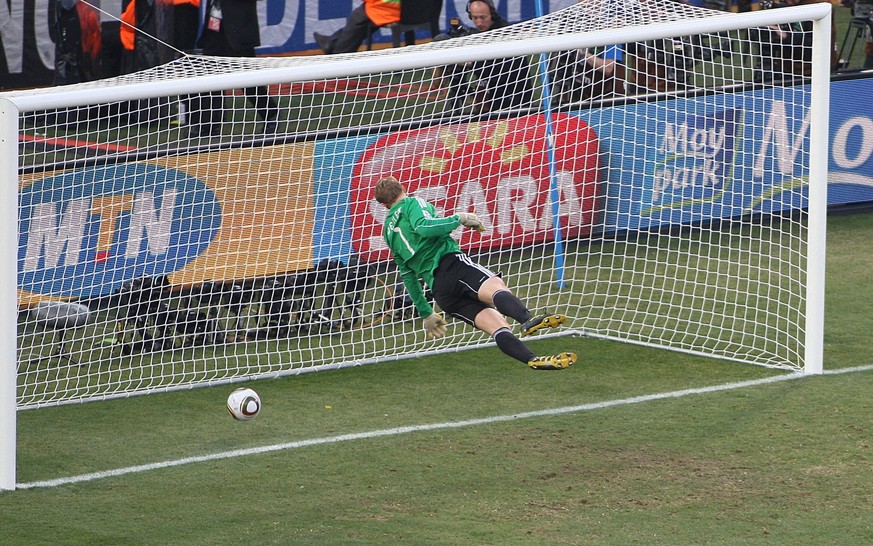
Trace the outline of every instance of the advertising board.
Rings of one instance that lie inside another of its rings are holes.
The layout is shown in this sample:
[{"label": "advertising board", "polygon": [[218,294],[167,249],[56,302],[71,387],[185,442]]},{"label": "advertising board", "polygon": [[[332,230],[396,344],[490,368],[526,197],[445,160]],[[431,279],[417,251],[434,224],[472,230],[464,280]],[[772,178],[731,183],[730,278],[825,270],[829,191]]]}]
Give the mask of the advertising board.
[{"label": "advertising board", "polygon": [[[475,211],[487,225],[485,233],[458,232],[467,251],[520,246],[553,237],[549,186],[551,178],[540,113],[521,117],[316,140],[306,143],[214,151],[203,154],[22,176],[20,184],[19,286],[22,304],[47,298],[88,298],[112,294],[126,281],[145,275],[167,275],[174,285],[257,278],[308,269],[323,260],[387,259],[380,235],[384,209],[374,202],[368,188],[378,179],[391,173],[407,183],[409,191],[433,202],[441,211]],[[566,236],[586,236],[593,228],[601,232],[656,229],[665,224],[701,222],[806,206],[808,179],[795,159],[808,152],[809,121],[804,109],[789,106],[807,95],[805,88],[777,88],[678,100],[688,103],[666,109],[661,101],[555,115],[555,151],[560,223]],[[873,78],[833,82],[829,130],[829,206],[873,201],[873,101],[856,98],[873,96]]]},{"label": "advertising board", "polygon": [[312,229],[314,216],[312,176],[312,144],[293,145],[208,152],[196,158],[167,158],[146,162],[82,168],[63,172],[23,176],[20,186],[19,287],[21,305],[47,298],[88,298],[109,295],[125,282],[141,276],[167,276],[174,285],[194,284],[208,280],[234,280],[308,268],[313,259]]}]

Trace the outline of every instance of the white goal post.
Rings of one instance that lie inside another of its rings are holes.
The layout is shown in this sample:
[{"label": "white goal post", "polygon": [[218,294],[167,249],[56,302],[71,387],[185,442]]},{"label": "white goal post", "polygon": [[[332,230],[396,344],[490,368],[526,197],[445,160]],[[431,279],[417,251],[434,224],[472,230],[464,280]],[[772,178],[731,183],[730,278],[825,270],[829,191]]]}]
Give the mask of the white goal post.
[{"label": "white goal post", "polygon": [[488,346],[488,337],[454,322],[445,338],[428,341],[403,292],[379,234],[384,213],[372,200],[372,183],[389,173],[445,212],[475,211],[485,222],[485,233],[456,232],[463,249],[503,275],[532,309],[550,309],[573,318],[567,328],[551,335],[579,334],[806,373],[822,372],[829,76],[831,57],[831,7],[828,3],[739,14],[712,11],[669,0],[588,0],[539,18],[483,33],[454,28],[447,39],[410,47],[344,55],[247,59],[182,56],[169,64],[110,80],[0,94],[0,239],[9,256],[3,262],[0,380],[0,489],[15,489],[16,411],[294,374]]}]

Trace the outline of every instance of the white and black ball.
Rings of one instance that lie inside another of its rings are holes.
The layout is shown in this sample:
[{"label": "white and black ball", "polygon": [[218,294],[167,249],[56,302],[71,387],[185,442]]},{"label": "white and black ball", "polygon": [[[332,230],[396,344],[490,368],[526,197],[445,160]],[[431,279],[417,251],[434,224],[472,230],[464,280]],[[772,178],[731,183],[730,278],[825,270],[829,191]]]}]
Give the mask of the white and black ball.
[{"label": "white and black ball", "polygon": [[238,420],[244,421],[253,419],[259,414],[261,407],[261,400],[259,396],[253,389],[245,387],[240,387],[233,391],[229,396],[227,400],[227,409],[231,416]]}]

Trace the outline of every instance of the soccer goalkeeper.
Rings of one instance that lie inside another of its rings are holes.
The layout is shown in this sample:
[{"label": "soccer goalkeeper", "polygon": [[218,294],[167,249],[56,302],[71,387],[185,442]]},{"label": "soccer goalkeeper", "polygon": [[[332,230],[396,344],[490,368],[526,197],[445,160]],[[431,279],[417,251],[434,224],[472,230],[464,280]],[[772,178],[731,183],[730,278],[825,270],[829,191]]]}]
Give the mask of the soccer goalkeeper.
[{"label": "soccer goalkeeper", "polygon": [[508,289],[501,277],[475,262],[461,251],[459,245],[449,234],[460,225],[481,231],[485,228],[475,214],[463,212],[443,218],[437,217],[434,206],[419,198],[407,196],[401,183],[392,176],[379,181],[375,187],[375,199],[389,210],[383,229],[383,235],[399,268],[399,273],[419,315],[424,319],[424,327],[430,337],[440,337],[446,333],[446,322],[440,314],[435,312],[425,296],[419,279],[423,278],[432,291],[435,301],[444,312],[489,334],[504,353],[538,370],[554,370],[568,367],[577,361],[577,355],[569,352],[546,356],[537,356],[519,339],[512,333],[504,315],[511,317],[522,324],[522,335],[529,335],[541,329],[561,326],[568,317],[558,314],[546,314],[534,317],[521,301]]}]

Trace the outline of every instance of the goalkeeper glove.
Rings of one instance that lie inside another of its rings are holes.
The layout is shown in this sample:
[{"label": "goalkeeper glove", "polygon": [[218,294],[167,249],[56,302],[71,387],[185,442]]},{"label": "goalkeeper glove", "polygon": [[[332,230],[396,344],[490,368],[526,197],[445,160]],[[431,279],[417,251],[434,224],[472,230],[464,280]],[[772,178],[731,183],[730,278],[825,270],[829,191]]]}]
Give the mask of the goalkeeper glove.
[{"label": "goalkeeper glove", "polygon": [[446,334],[446,327],[447,323],[442,316],[435,312],[431,314],[431,315],[424,319],[424,326],[429,338],[439,338]]},{"label": "goalkeeper glove", "polygon": [[485,229],[484,225],[475,213],[469,213],[464,212],[460,213],[457,213],[457,215],[461,224],[466,227],[472,228],[479,232],[483,232]]}]

